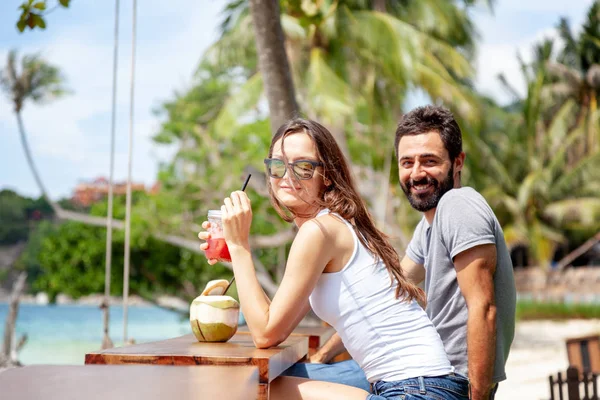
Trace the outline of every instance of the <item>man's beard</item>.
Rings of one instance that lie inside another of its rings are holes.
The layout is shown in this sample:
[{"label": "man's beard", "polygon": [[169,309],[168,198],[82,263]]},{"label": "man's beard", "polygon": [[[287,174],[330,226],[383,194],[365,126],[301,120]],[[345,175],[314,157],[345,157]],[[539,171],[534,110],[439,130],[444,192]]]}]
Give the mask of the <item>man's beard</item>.
[{"label": "man's beard", "polygon": [[[401,186],[409,202],[413,208],[421,212],[425,212],[437,207],[440,200],[443,195],[454,187],[453,167],[452,165],[447,176],[441,183],[438,181],[428,176],[418,181],[408,180],[405,186],[401,181]],[[433,192],[422,195],[423,196],[416,195],[411,192],[411,187],[420,185],[433,185]]]}]

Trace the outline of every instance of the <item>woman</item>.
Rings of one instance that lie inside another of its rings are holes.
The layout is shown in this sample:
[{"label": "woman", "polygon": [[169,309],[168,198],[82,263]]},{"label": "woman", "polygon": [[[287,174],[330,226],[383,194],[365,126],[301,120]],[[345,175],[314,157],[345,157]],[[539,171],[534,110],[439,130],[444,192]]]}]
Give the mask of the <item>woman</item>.
[{"label": "woman", "polygon": [[[311,307],[319,317],[334,327],[351,355],[363,369],[376,394],[352,387],[291,377],[279,377],[272,386],[271,395],[283,398],[300,398],[389,399],[404,395],[403,399],[468,399],[468,383],[465,379],[454,375],[438,334],[417,301],[423,298],[423,292],[404,278],[397,254],[381,232],[377,230],[355,186],[348,164],[333,137],[324,127],[313,121],[295,119],[284,124],[272,139],[268,157],[265,162],[269,180],[269,192],[272,203],[282,218],[297,225],[298,231],[291,247],[283,280],[271,302],[257,280],[249,245],[249,234],[252,217],[250,201],[244,192],[238,191],[225,199],[222,207],[223,231],[230,253],[242,309],[256,347],[265,348],[277,345],[286,339]],[[208,232],[200,232],[199,237],[204,240],[209,238]],[[208,244],[203,242],[200,249],[207,250]]]}]

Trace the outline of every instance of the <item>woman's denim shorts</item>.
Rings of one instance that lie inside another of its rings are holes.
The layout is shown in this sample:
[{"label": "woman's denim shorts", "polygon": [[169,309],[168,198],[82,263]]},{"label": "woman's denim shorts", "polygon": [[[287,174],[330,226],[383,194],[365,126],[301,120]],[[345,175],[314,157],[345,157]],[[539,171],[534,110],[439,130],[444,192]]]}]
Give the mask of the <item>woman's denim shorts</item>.
[{"label": "woman's denim shorts", "polygon": [[469,383],[468,379],[460,375],[454,374],[447,375],[434,377],[421,377],[391,382],[379,381],[373,384],[373,394],[368,395],[367,400],[469,400]]}]

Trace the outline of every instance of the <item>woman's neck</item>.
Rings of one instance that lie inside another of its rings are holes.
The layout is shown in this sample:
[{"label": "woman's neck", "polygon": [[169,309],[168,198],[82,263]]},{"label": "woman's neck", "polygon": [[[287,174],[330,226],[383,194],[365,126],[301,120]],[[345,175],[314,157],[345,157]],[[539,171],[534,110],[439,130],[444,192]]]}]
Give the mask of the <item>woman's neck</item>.
[{"label": "woman's neck", "polygon": [[314,206],[309,209],[303,210],[304,211],[298,213],[299,215],[295,217],[293,221],[294,221],[295,225],[299,228],[306,222],[316,217],[316,216],[323,208],[318,206]]}]

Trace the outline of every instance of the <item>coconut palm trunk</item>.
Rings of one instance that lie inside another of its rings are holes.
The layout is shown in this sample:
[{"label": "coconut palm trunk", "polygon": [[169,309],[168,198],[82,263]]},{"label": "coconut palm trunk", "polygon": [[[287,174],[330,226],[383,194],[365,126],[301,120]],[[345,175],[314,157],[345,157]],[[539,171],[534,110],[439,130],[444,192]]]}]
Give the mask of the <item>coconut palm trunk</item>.
[{"label": "coconut palm trunk", "polygon": [[280,9],[278,0],[250,0],[250,8],[254,29],[260,71],[262,75],[269,107],[271,127],[273,135],[286,120],[296,116],[298,111],[298,107],[295,97],[295,91],[285,47],[285,41],[280,19]]},{"label": "coconut palm trunk", "polygon": [[57,215],[59,214],[61,208],[58,204],[50,199],[47,193],[47,191],[40,177],[36,166],[32,157],[28,141],[25,132],[21,111],[20,109],[15,109],[15,113],[17,120],[19,131],[20,139],[28,164],[33,175],[37,185],[41,192],[43,196]]}]

